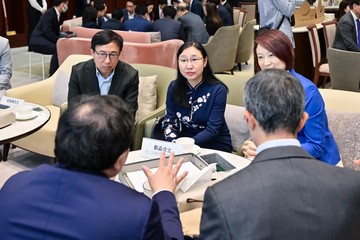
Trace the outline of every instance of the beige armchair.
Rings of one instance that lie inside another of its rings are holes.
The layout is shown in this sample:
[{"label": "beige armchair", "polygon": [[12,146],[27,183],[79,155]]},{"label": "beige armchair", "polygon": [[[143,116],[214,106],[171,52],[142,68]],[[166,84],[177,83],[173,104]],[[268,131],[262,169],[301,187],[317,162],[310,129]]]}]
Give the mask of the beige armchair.
[{"label": "beige armchair", "polygon": [[60,108],[61,104],[55,103],[59,100],[54,98],[55,93],[58,93],[67,89],[59,89],[55,88],[56,81],[62,81],[64,77],[70,76],[72,66],[79,62],[87,60],[92,57],[89,55],[72,55],[64,61],[57,71],[50,77],[42,81],[37,82],[7,90],[6,92],[6,96],[22,99],[28,102],[31,102],[45,106],[50,110],[51,114],[50,120],[38,131],[22,139],[12,142],[12,144],[26,150],[54,158],[55,135],[60,115]]},{"label": "beige armchair", "polygon": [[209,42],[203,45],[209,57],[209,63],[214,73],[219,73],[229,71],[233,74],[233,68],[235,63],[235,59],[237,50],[239,34],[240,29],[240,25],[236,25],[232,26],[228,26],[219,28],[213,37],[209,39]]},{"label": "beige armchair", "polygon": [[[132,150],[137,150],[141,148],[142,140],[143,136],[150,136],[151,131],[153,123],[156,117],[161,116],[165,114],[165,106],[167,90],[169,85],[172,80],[176,79],[177,74],[177,70],[173,68],[163,66],[148,64],[130,64],[139,71],[139,77],[146,77],[150,76],[157,75],[156,93],[157,97],[156,102],[156,109],[144,117],[136,121],[135,126],[135,134],[132,146]],[[138,98],[141,98],[140,94]],[[140,110],[140,103],[139,108]],[[147,133],[144,132],[147,131]]]},{"label": "beige armchair", "polygon": [[245,62],[246,64],[247,65],[250,58],[252,54],[254,42],[254,27],[256,23],[256,19],[253,19],[246,23],[244,27],[241,31],[239,35],[237,50],[235,62],[237,63],[239,71],[240,70],[241,72],[241,63]]},{"label": "beige armchair", "polygon": [[356,68],[359,64],[360,60],[360,53],[358,52],[346,51],[332,48],[328,48],[327,53],[329,65],[331,84],[332,88],[342,90],[352,91],[356,92],[360,92],[360,71]]},{"label": "beige armchair", "polygon": [[360,166],[354,165],[353,160],[360,159],[360,105],[355,103],[360,102],[360,93],[356,92],[346,91],[331,89],[319,89],[325,103],[325,106],[327,113],[329,127],[332,132],[339,149],[341,155],[341,159],[344,167],[353,169],[360,170]]}]

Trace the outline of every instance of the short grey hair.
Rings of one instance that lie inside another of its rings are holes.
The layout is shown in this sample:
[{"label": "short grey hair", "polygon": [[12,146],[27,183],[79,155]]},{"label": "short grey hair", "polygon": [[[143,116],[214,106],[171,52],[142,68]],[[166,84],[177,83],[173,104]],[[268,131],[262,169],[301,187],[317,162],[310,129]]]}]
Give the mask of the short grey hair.
[{"label": "short grey hair", "polygon": [[273,133],[277,130],[281,129],[295,134],[304,111],[305,95],[304,90],[299,80],[288,72],[284,70],[276,69],[267,69],[259,72],[246,83],[244,94],[244,98],[245,108],[252,113],[259,124],[266,133]]}]

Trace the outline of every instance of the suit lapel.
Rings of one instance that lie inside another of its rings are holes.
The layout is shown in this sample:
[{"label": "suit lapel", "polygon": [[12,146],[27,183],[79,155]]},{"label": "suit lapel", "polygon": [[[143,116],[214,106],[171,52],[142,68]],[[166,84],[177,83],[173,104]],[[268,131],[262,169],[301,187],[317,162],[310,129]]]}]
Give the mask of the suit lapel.
[{"label": "suit lapel", "polygon": [[86,72],[85,74],[86,78],[85,80],[87,83],[90,91],[88,92],[100,94],[100,91],[98,79],[96,73],[96,67],[95,63],[93,59],[90,59],[86,67]]}]

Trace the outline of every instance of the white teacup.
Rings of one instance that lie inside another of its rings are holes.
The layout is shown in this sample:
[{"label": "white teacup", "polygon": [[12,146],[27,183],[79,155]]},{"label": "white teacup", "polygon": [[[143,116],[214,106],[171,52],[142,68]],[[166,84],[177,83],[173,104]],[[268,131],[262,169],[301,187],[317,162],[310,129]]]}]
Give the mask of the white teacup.
[{"label": "white teacup", "polygon": [[143,184],[143,191],[144,195],[149,196],[147,197],[152,198],[153,192],[148,181],[145,181]]},{"label": "white teacup", "polygon": [[16,111],[17,109],[17,113],[21,116],[30,116],[32,114],[33,108],[32,106],[28,105],[23,105],[21,106],[17,106]]},{"label": "white teacup", "polygon": [[173,142],[177,144],[182,145],[182,146],[184,153],[191,153],[193,152],[193,148],[195,143],[195,140],[193,138],[187,137],[181,137],[177,139],[173,141]]}]

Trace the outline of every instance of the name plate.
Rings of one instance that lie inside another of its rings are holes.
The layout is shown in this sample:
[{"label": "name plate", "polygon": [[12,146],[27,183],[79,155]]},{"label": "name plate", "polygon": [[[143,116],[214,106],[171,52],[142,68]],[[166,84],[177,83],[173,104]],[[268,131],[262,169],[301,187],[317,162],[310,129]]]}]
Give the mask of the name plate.
[{"label": "name plate", "polygon": [[185,153],[184,152],[182,146],[178,144],[165,141],[148,138],[143,138],[142,143],[141,152],[140,156],[146,158],[160,158],[160,154],[163,150],[165,152],[166,156],[169,156],[172,151],[176,155]]},{"label": "name plate", "polygon": [[1,98],[1,102],[4,103],[5,103],[12,106],[17,106],[24,105],[25,100],[21,99],[13,98],[4,96]]}]

